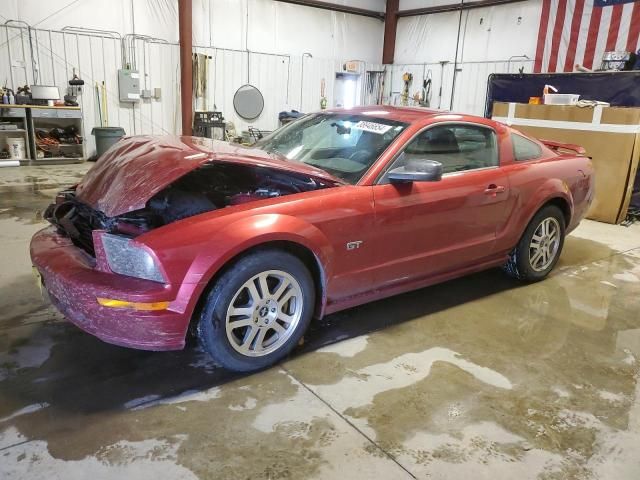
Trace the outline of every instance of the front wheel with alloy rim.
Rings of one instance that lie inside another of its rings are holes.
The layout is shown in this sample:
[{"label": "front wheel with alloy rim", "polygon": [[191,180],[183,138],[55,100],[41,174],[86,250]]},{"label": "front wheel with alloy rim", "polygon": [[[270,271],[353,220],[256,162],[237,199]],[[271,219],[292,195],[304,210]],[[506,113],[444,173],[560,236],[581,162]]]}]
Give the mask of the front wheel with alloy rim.
[{"label": "front wheel with alloy rim", "polygon": [[564,243],[565,229],[565,219],[562,211],[556,205],[547,205],[537,212],[527,227],[518,244],[511,253],[504,269],[508,274],[521,280],[532,282],[544,279],[550,272],[558,261]]},{"label": "front wheel with alloy rim", "polygon": [[258,250],[243,257],[230,267],[216,282],[208,294],[198,325],[198,336],[204,347],[214,360],[227,369],[238,371],[253,371],[269,366],[286,356],[298,343],[310,321],[315,301],[315,291],[312,277],[303,262],[289,253],[278,250]]}]

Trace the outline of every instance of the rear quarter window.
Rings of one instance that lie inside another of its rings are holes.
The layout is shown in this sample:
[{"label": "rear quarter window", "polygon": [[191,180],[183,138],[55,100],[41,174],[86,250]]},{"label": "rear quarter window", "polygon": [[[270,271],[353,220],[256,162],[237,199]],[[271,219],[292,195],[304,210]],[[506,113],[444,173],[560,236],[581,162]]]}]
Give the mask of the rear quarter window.
[{"label": "rear quarter window", "polygon": [[542,150],[540,146],[534,142],[518,134],[512,134],[511,136],[514,153],[514,159],[517,161],[524,161],[539,158],[542,154]]}]

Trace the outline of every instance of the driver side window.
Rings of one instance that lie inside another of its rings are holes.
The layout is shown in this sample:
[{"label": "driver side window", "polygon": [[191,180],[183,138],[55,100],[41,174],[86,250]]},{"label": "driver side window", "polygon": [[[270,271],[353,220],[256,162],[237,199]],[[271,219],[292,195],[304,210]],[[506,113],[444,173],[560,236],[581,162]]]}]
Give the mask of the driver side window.
[{"label": "driver side window", "polygon": [[[478,126],[463,124],[448,124],[433,127],[426,129],[413,139],[396,159],[387,171],[404,166],[410,162],[417,162],[426,160],[437,161],[443,165],[443,174],[452,173],[498,166],[499,162],[496,134],[492,129]],[[382,183],[387,183],[385,178]]]}]

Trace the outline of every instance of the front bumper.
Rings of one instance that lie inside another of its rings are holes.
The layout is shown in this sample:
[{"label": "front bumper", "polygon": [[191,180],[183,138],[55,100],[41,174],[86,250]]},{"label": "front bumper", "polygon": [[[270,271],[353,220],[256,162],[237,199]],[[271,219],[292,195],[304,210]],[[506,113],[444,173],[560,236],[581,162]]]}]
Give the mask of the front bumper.
[{"label": "front bumper", "polygon": [[171,301],[172,292],[169,286],[155,282],[95,270],[95,260],[83,251],[72,244],[70,240],[56,232],[55,227],[48,227],[35,234],[31,241],[30,252],[33,265],[39,272],[52,303],[76,326],[106,342],[122,346],[147,350],[175,350],[184,348],[186,334],[190,319],[187,313],[171,310],[171,303],[167,310],[155,311],[138,311],[129,309],[104,307],[97,303],[97,297],[111,298],[144,303]]}]

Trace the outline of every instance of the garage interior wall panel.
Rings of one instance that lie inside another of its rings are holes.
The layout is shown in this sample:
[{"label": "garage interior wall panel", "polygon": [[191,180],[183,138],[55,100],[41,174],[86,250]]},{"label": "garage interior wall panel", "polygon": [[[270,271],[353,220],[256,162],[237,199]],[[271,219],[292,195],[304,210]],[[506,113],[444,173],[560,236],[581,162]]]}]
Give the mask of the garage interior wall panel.
[{"label": "garage interior wall panel", "polygon": [[[101,125],[95,86],[106,82],[109,126],[122,126],[128,134],[180,133],[180,80],[176,0],[81,0],[77,1],[63,0],[44,2],[33,0],[3,1],[3,22],[9,19],[25,22],[30,26],[35,72],[31,65],[29,30],[23,25],[0,26],[0,80],[14,87],[26,84],[57,85],[64,96],[74,69],[86,83],[78,100],[84,112],[83,128],[89,156],[96,150],[91,128]],[[196,99],[196,108],[220,109],[228,120],[233,121],[239,134],[250,125],[263,130],[274,130],[278,125],[277,113],[291,109],[309,111],[320,109],[320,81],[325,78],[328,103],[333,106],[333,83],[344,62],[350,60],[360,60],[361,71],[383,68],[379,64],[382,48],[383,22],[376,19],[265,0],[193,0],[193,35],[194,51],[211,55],[207,99]],[[121,36],[131,32],[156,38],[152,41],[139,39],[134,44],[142,89],[161,88],[161,99],[146,99],[130,104],[118,101],[117,70],[122,66],[120,40],[106,33],[73,33],[62,31],[66,25],[112,31]],[[261,90],[265,99],[265,110],[258,119],[248,122],[238,117],[233,109],[233,93],[247,81],[247,46],[249,50],[249,81]],[[384,0],[372,1],[370,6],[351,0],[338,3],[383,10]]]},{"label": "garage interior wall panel", "polygon": [[452,3],[458,3],[451,0],[399,0],[399,11],[408,10],[422,8],[426,8],[444,5],[448,5]]},{"label": "garage interior wall panel", "polygon": [[[531,0],[512,4],[472,9],[463,11],[460,26],[460,38],[458,50],[458,67],[453,106],[455,111],[483,115],[488,75],[492,73],[515,73],[522,67],[524,72],[532,72],[542,0]],[[434,14],[399,18],[394,65],[387,66],[388,74],[385,84],[385,93],[391,104],[398,103],[402,85],[402,73],[413,72],[414,79],[410,91],[410,96],[422,86],[423,72],[432,72],[432,107],[437,107],[441,76],[444,69],[442,108],[449,109],[451,100],[455,56],[460,12],[446,12]],[[400,0],[400,10],[449,4],[451,1],[434,1]],[[443,67],[440,62],[446,62]]]},{"label": "garage interior wall panel", "polygon": [[[1,26],[0,38],[11,38],[9,44],[0,46],[0,77],[16,87],[26,84],[58,85],[62,97],[65,93],[74,68],[76,72],[85,82],[78,100],[83,112],[83,129],[89,155],[95,150],[94,138],[91,134],[92,127],[101,125],[96,92],[96,82],[102,98],[102,82],[105,82],[109,125],[123,127],[127,134],[157,133],[177,133],[178,129],[179,95],[178,46],[168,44],[158,44],[136,41],[137,60],[143,88],[160,87],[163,93],[160,101],[144,100],[136,104],[120,103],[118,99],[117,71],[121,66],[121,50],[119,39],[57,31],[32,29],[31,33],[33,50],[36,63],[35,71],[31,68],[30,53],[27,29]],[[22,49],[24,49],[26,60],[22,61]],[[13,67],[8,69],[10,55]],[[26,63],[27,69],[21,67],[22,62]],[[20,59],[19,65],[15,59],[17,55]]]}]

